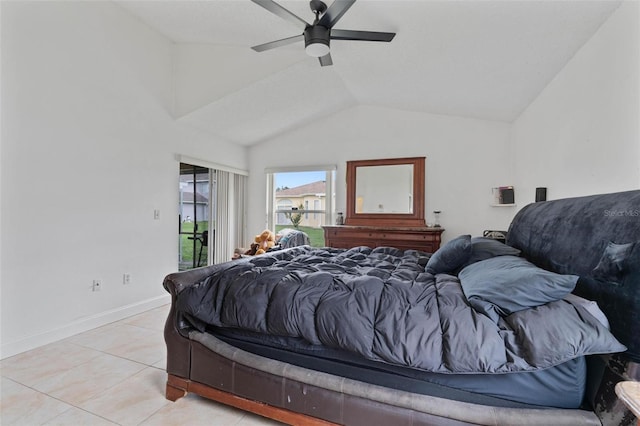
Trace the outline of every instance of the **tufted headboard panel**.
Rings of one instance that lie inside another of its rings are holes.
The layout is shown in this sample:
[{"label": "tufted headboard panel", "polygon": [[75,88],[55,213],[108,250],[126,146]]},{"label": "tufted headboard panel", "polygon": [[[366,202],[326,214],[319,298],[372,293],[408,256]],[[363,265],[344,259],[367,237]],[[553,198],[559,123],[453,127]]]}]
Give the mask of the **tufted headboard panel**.
[{"label": "tufted headboard panel", "polygon": [[609,319],[613,334],[629,348],[627,354],[633,361],[640,361],[640,190],[632,191],[563,199],[529,204],[517,213],[510,226],[507,239],[508,244],[521,250],[523,256],[539,266],[558,273],[579,275],[580,279],[574,293],[597,302]]}]

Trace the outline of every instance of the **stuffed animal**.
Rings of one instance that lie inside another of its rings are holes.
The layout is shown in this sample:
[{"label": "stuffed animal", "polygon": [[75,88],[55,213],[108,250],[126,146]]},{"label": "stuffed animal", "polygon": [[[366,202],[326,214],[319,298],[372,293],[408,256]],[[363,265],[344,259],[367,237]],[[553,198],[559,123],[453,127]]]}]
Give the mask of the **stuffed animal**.
[{"label": "stuffed animal", "polygon": [[261,234],[255,236],[255,243],[251,245],[253,250],[255,244],[257,244],[257,247],[255,247],[255,253],[256,255],[265,253],[267,250],[275,245],[275,236],[273,232],[265,229]]},{"label": "stuffed animal", "polygon": [[250,245],[250,249],[247,250],[243,253],[246,255],[252,256],[256,255],[256,253],[258,249],[258,243],[253,243]]}]

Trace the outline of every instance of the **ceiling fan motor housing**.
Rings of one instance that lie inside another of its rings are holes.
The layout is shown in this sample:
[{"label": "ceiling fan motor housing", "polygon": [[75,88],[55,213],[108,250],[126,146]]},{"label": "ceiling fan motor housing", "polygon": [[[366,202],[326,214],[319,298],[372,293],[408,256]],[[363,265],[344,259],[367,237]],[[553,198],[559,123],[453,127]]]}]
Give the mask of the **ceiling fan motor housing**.
[{"label": "ceiling fan motor housing", "polygon": [[313,26],[309,26],[305,29],[304,33],[305,43],[305,48],[312,44],[316,44],[318,43],[326,45],[328,49],[330,42],[330,36],[331,30],[321,25],[315,25]]}]

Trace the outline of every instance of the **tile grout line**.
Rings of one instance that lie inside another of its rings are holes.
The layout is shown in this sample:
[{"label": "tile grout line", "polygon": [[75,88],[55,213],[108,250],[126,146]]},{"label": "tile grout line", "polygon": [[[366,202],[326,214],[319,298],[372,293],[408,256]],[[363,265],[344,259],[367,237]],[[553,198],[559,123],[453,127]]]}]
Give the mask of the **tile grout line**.
[{"label": "tile grout line", "polygon": [[[102,390],[102,393],[112,390],[112,389],[141,374],[149,368],[151,368],[155,371],[159,370],[166,373],[166,367],[155,366],[163,360],[163,357],[159,357],[156,361],[150,362],[144,362],[129,358],[126,356],[112,353],[107,349],[99,349],[82,343],[82,339],[77,339],[81,342],[70,340],[76,337],[86,333],[86,341],[90,343],[91,338],[95,338],[100,339],[100,333],[96,331],[103,327],[112,327],[129,326],[143,332],[156,334],[164,332],[164,327],[160,329],[132,323],[126,321],[135,322],[134,316],[128,318],[110,323],[51,343],[56,343],[66,347],[67,349],[80,348],[95,352],[89,359],[75,363],[70,369],[85,366],[89,363],[95,362],[96,358],[104,355],[135,363],[140,368],[133,374],[122,379],[108,387]],[[93,412],[78,405],[74,402],[66,401],[60,398],[39,390],[30,385],[23,383],[19,380],[6,376],[4,372],[0,372],[1,377],[15,384],[38,394],[44,396],[67,406],[68,408],[39,424],[42,425],[51,422],[63,415],[68,414],[72,408],[104,420],[115,425],[120,425],[120,423]],[[160,412],[166,405],[159,408],[137,424],[141,424]],[[82,402],[82,404],[88,403],[100,397],[100,393]],[[55,374],[63,373],[66,369],[56,369]],[[146,320],[147,323],[151,324],[155,322]],[[39,347],[27,352],[27,353],[39,349]],[[164,313],[154,315],[164,316]],[[140,323],[145,324],[144,319]]]},{"label": "tile grout line", "polygon": [[[90,411],[83,408],[59,399],[55,397],[45,393],[45,395],[64,403],[70,405],[70,408],[41,424],[41,426],[45,425],[50,422],[61,416],[69,411],[73,408],[77,409],[92,415],[100,418],[106,421],[115,425],[122,426],[124,425],[116,422],[102,416],[96,413]],[[42,393],[44,392],[39,392]]]},{"label": "tile grout line", "polygon": [[[80,343],[69,341],[64,343],[70,343],[78,347],[89,349],[108,355],[116,357],[125,360],[133,362],[147,366],[157,368],[152,365],[163,360],[163,358],[161,358],[151,364],[147,364],[143,362],[125,357],[125,356],[112,353],[104,349],[99,349]],[[146,331],[150,329],[140,327],[136,327]],[[85,363],[87,362],[79,364],[80,365],[87,364]],[[90,362],[91,360],[86,361]]]},{"label": "tile grout line", "polygon": [[70,402],[60,399],[60,398],[45,392],[41,391],[30,386],[19,382],[6,376],[2,376],[3,378],[28,389],[39,394],[47,396],[47,397],[69,406],[66,410],[48,419],[39,425],[44,425],[48,423],[61,416],[69,411],[74,408],[78,409],[93,415],[115,424],[119,424],[90,411],[89,411]]}]

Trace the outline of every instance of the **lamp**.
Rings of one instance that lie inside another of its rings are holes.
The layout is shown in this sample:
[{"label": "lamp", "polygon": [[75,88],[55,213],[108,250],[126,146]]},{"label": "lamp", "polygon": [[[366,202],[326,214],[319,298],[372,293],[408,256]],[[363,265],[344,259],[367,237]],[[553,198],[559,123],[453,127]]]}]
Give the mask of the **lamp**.
[{"label": "lamp", "polygon": [[330,33],[329,29],[320,25],[314,25],[306,28],[304,32],[305,44],[305,50],[308,55],[314,57],[322,57],[329,54],[330,49],[329,47]]}]

